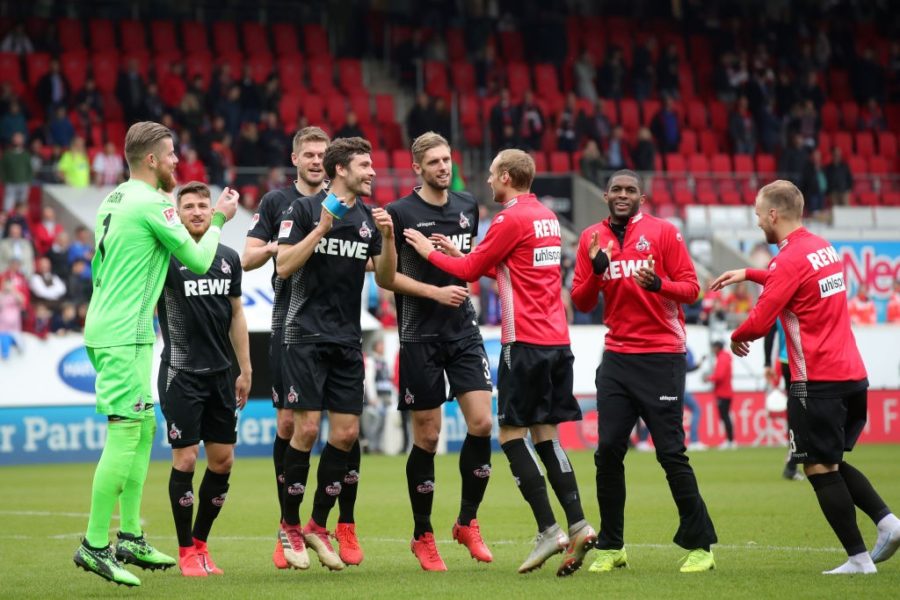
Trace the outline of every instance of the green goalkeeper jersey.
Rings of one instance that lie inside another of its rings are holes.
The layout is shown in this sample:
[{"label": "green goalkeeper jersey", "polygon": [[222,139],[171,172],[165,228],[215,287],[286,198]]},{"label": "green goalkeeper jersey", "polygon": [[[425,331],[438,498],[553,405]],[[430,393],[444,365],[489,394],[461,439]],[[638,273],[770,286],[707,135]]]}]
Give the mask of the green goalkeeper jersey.
[{"label": "green goalkeeper jersey", "polygon": [[202,275],[209,269],[214,259],[224,218],[220,212],[214,215],[213,224],[199,242],[195,242],[180,220],[176,209],[164,195],[145,182],[133,179],[119,185],[99,206],[95,229],[96,246],[92,264],[93,291],[86,318],[85,331],[85,345],[94,348],[126,345],[153,344],[155,337],[152,322],[154,309],[162,289],[172,253],[191,271]]}]

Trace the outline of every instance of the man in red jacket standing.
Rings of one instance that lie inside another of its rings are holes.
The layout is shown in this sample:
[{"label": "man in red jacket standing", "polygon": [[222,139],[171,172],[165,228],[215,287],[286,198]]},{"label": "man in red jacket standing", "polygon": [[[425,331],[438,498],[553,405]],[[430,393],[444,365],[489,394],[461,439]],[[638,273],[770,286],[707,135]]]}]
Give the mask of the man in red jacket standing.
[{"label": "man in red jacket standing", "polygon": [[589,570],[603,573],[628,564],[623,540],[625,495],[624,461],[628,439],[639,416],[646,422],[655,443],[657,458],[664,470],[681,519],[673,541],[689,551],[681,572],[701,572],[716,568],[710,546],[718,540],[685,451],[685,432],[682,424],[686,366],[686,332],[681,305],[696,302],[700,286],[683,238],[671,223],[640,212],[644,199],[638,175],[631,170],[619,170],[610,178],[605,196],[611,217],[586,229],[580,237],[571,297],[578,310],[589,313],[596,305],[601,291],[605,298],[604,321],[608,326],[603,357],[596,376],[599,445],[595,454],[597,493],[602,522],[596,546],[601,552]]},{"label": "man in red jacket standing", "polygon": [[713,372],[705,378],[713,384],[713,393],[717,401],[717,406],[720,418],[725,428],[726,440],[721,446],[722,449],[735,449],[733,427],[730,415],[731,404],[733,399],[732,376],[732,356],[721,341],[714,341],[711,348],[715,354],[715,366]]},{"label": "man in red jacket standing", "polygon": [[[561,297],[561,229],[555,214],[540,203],[529,190],[535,174],[534,160],[522,150],[502,150],[491,164],[489,181],[495,201],[503,206],[480,245],[464,256],[443,234],[427,238],[414,227],[403,230],[407,241],[425,259],[442,270],[470,283],[489,273],[497,279],[502,312],[501,359],[498,375],[498,405],[499,439],[521,493],[531,507],[538,526],[538,534],[534,549],[518,569],[520,574],[539,568],[549,557],[565,550],[565,556],[556,573],[561,576],[572,574],[581,566],[597,535],[585,519],[573,467],[558,440],[557,423],[581,420],[581,410],[573,395],[573,363],[566,316]],[[545,480],[534,455],[540,456],[552,488],[565,511],[569,527],[568,535],[557,525],[548,497]],[[524,437],[530,431],[535,453],[528,448]],[[435,243],[446,253],[435,251]]]},{"label": "man in red jacket standing", "polygon": [[[791,380],[788,408],[789,443],[793,458],[804,464],[804,471],[814,490],[823,513],[848,554],[847,562],[823,574],[876,573],[875,563],[887,560],[900,548],[900,520],[890,510],[863,473],[844,461],[844,451],[851,451],[867,423],[867,373],[852,333],[847,305],[847,288],[840,255],[828,241],[811,233],[802,226],[803,196],[792,182],[779,180],[762,187],[756,199],[755,211],[767,242],[779,245],[779,253],[770,262],[767,270],[743,269],[725,272],[713,282],[712,289],[718,289],[747,279],[763,285],[763,291],[746,321],[732,333],[732,352],[741,358],[748,355],[750,341],[764,336],[779,317],[786,333]],[[878,533],[874,549],[868,554],[857,524],[854,505],[866,513],[877,526]]]}]

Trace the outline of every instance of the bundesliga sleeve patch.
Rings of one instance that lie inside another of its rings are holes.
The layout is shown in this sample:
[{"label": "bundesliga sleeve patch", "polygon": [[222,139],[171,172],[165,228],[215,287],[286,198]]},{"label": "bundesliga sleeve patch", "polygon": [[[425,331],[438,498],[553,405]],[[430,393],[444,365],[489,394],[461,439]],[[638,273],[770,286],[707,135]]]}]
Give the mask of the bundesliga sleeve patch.
[{"label": "bundesliga sleeve patch", "polygon": [[162,214],[164,219],[169,226],[173,226],[179,222],[176,209],[173,207],[167,207],[162,210]]},{"label": "bundesliga sleeve patch", "polygon": [[293,225],[293,221],[282,221],[279,232],[279,238],[289,238]]},{"label": "bundesliga sleeve patch", "polygon": [[252,218],[251,221],[248,231],[252,230],[257,224],[259,221],[259,213],[255,213]]}]

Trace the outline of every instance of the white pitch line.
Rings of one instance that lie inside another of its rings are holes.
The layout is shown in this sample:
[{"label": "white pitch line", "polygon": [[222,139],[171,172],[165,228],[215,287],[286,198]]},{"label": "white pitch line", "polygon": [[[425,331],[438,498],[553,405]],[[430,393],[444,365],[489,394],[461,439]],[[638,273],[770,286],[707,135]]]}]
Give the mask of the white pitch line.
[{"label": "white pitch line", "polygon": [[[812,547],[764,545],[753,543],[745,544],[714,544],[714,550],[751,550],[798,552],[840,553],[844,552],[843,548],[833,547]],[[0,535],[0,539],[33,540],[77,538],[83,536],[81,532],[58,534],[48,536],[10,535]],[[272,540],[274,536],[213,536],[214,540],[228,541],[267,542]],[[366,542],[408,544],[410,540],[403,538],[363,537],[361,541]],[[671,544],[635,543],[626,545],[630,548],[672,549],[677,547]],[[528,545],[528,540],[490,540],[490,545]],[[175,540],[176,536],[164,536],[150,535],[155,539]],[[447,539],[436,540],[442,544],[450,544],[455,540]]]}]

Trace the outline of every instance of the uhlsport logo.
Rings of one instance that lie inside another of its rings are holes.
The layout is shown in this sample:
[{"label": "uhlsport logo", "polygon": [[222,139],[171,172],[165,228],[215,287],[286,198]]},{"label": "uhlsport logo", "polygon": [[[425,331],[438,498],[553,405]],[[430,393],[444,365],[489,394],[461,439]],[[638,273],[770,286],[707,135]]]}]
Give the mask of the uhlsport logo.
[{"label": "uhlsport logo", "polygon": [[58,374],[61,380],[67,385],[79,391],[92,394],[95,393],[95,388],[96,372],[88,357],[86,348],[82,346],[70,352],[63,357],[58,366]]}]

